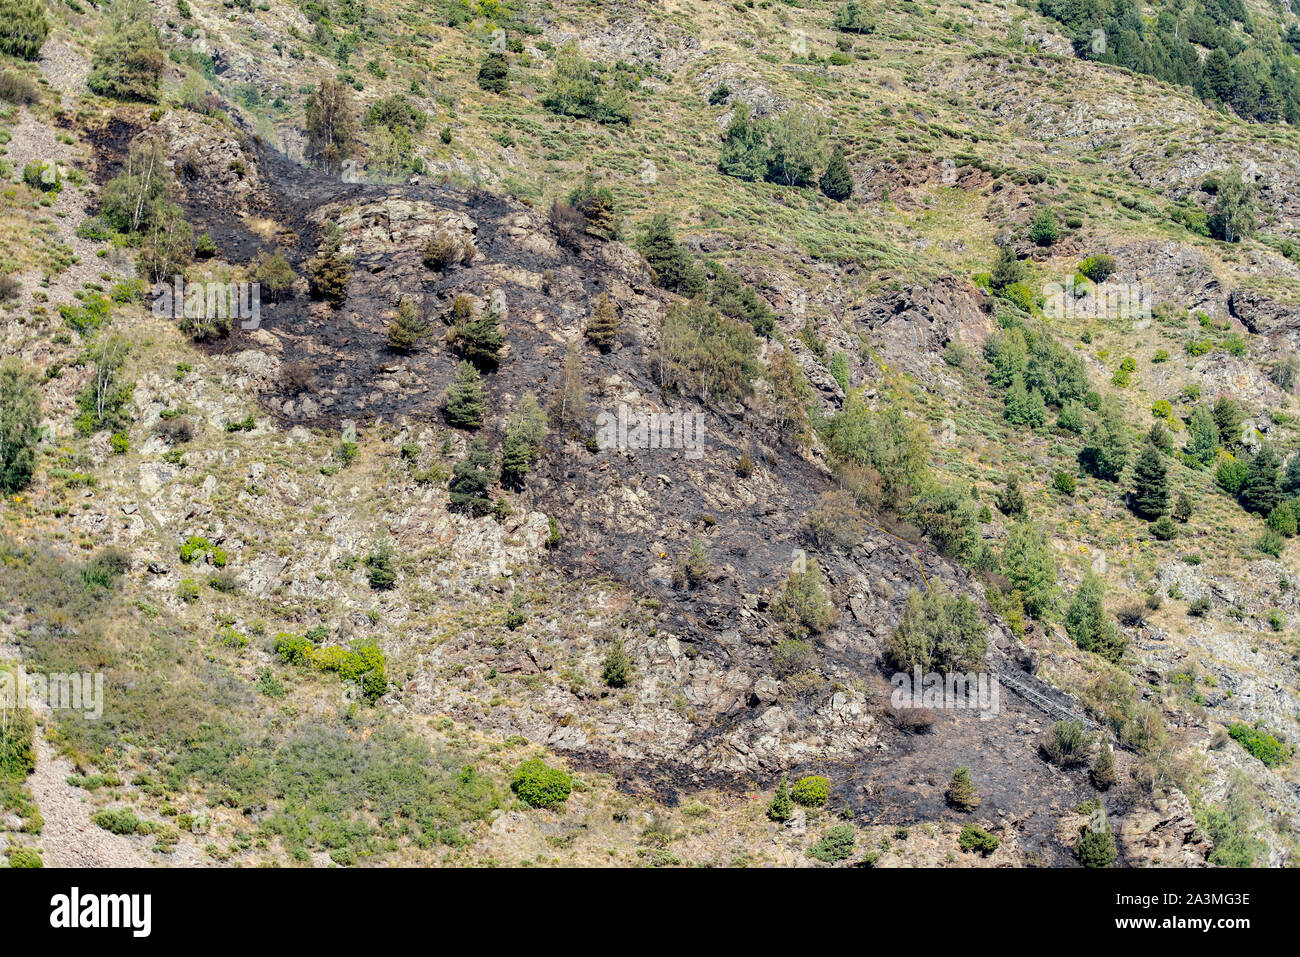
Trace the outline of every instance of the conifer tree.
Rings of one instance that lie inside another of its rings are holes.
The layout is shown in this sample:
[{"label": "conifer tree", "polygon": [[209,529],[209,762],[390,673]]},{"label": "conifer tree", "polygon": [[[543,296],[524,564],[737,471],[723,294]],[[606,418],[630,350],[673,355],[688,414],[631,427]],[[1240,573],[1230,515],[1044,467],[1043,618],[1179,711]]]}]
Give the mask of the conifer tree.
[{"label": "conifer tree", "polygon": [[793,804],[786,776],[782,775],[776,792],[767,809],[767,816],[775,822],[782,823],[789,820],[793,814]]},{"label": "conifer tree", "polygon": [[850,169],[842,150],[836,149],[828,162],[827,168],[820,179],[819,184],[821,191],[828,197],[837,201],[843,201],[851,197],[853,190],[853,182]]},{"label": "conifer tree", "polygon": [[1093,784],[1098,790],[1105,791],[1116,783],[1117,777],[1113,752],[1104,733],[1101,737],[1100,750],[1089,775]]},{"label": "conifer tree", "polygon": [[1077,590],[1067,610],[1064,625],[1067,633],[1081,650],[1093,652],[1113,662],[1120,660],[1126,648],[1127,641],[1119,632],[1104,606],[1104,584],[1099,576],[1089,572]]},{"label": "conifer tree", "polygon": [[427,333],[427,323],[419,314],[413,301],[404,297],[399,304],[397,315],[388,328],[387,337],[390,348],[403,353],[410,353]]},{"label": "conifer tree", "polygon": [[607,351],[614,341],[621,323],[616,307],[605,293],[601,293],[595,301],[585,329],[587,339],[603,351]]},{"label": "conifer tree", "polygon": [[1155,446],[1147,441],[1139,455],[1134,468],[1134,487],[1132,506],[1135,513],[1141,517],[1148,519],[1154,519],[1167,512],[1169,494],[1167,476],[1167,470],[1163,457]]},{"label": "conifer tree", "polygon": [[960,767],[954,770],[946,795],[948,802],[959,811],[972,811],[979,805],[980,799],[977,791],[971,779],[969,769],[965,767]]},{"label": "conifer tree", "polygon": [[457,365],[453,381],[448,389],[446,401],[446,414],[448,421],[453,427],[474,430],[479,427],[486,409],[486,402],[480,374],[471,363],[462,361]]},{"label": "conifer tree", "polygon": [[1279,462],[1277,456],[1270,446],[1264,445],[1250,461],[1246,480],[1241,490],[1240,496],[1242,505],[1247,511],[1267,516],[1280,501],[1281,495],[1279,484]]},{"label": "conifer tree", "polygon": [[465,459],[455,465],[449,487],[449,508],[454,511],[466,512],[472,515],[482,515],[492,511],[494,506],[488,491],[497,478],[494,469],[494,456],[482,439],[478,437],[471,445]]}]

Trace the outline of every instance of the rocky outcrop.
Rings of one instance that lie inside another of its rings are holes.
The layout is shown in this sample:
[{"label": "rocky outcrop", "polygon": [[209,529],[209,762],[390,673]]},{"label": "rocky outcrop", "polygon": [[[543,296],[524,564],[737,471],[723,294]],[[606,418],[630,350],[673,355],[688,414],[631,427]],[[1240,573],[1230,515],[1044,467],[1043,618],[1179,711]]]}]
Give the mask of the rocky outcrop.
[{"label": "rocky outcrop", "polygon": [[1214,845],[1198,828],[1193,811],[1187,798],[1180,790],[1173,789],[1166,795],[1155,798],[1153,804],[1137,806],[1115,825],[1118,846],[1123,860],[1134,866],[1171,867],[1208,867],[1207,859]]}]

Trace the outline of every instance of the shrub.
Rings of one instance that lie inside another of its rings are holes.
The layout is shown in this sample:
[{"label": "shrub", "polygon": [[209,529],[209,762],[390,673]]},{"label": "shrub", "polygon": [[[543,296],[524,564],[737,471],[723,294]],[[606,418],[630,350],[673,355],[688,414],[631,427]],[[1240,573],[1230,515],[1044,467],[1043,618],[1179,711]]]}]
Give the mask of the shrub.
[{"label": "shrub", "polygon": [[852,494],[843,489],[836,489],[822,494],[808,517],[808,530],[814,542],[821,548],[829,547],[850,548],[862,542],[865,532],[864,518]]},{"label": "shrub", "polygon": [[1114,258],[1107,254],[1095,254],[1082,261],[1079,266],[1079,272],[1092,281],[1098,283],[1102,283],[1116,271],[1117,264]]},{"label": "shrub", "polygon": [[40,868],[44,865],[39,850],[18,846],[14,846],[7,849],[8,863],[9,868]]},{"label": "shrub", "polygon": [[29,709],[10,706],[4,710],[5,721],[0,722],[0,784],[13,780],[24,781],[35,769],[34,730],[36,725]]},{"label": "shrub", "polygon": [[49,26],[44,5],[37,0],[0,0],[0,53],[30,61],[36,60],[49,31]]},{"label": "shrub", "polygon": [[[890,403],[882,410],[872,411],[862,397],[851,394],[840,412],[829,420],[825,429],[826,442],[834,460],[842,469],[847,464],[872,469],[879,481],[880,501],[870,503],[899,508],[927,483],[929,451],[926,435],[904,411],[900,403]],[[860,502],[864,498],[855,492]]]},{"label": "shrub", "polygon": [[1065,471],[1057,471],[1053,478],[1053,487],[1064,495],[1071,496],[1075,494],[1077,485],[1076,479],[1073,473]]},{"label": "shrub", "polygon": [[563,770],[551,768],[542,759],[532,759],[523,763],[516,770],[512,778],[511,789],[524,803],[536,808],[553,808],[563,804],[571,793],[573,781]]},{"label": "shrub", "polygon": [[807,850],[808,856],[824,863],[836,863],[850,857],[854,851],[856,837],[852,825],[842,824],[831,828]]},{"label": "shrub", "polygon": [[1062,768],[1068,768],[1080,765],[1087,761],[1091,745],[1091,739],[1086,733],[1083,723],[1079,721],[1057,721],[1040,742],[1040,750],[1046,759]]},{"label": "shrub", "polygon": [[1242,723],[1238,722],[1230,725],[1228,731],[1233,740],[1237,741],[1246,751],[1269,767],[1275,767],[1290,761],[1295,750],[1266,732]]},{"label": "shrub", "polygon": [[273,301],[280,299],[291,289],[296,277],[293,269],[282,253],[277,248],[273,253],[260,257],[255,273],[255,277],[261,287]]},{"label": "shrub", "polygon": [[1249,475],[1249,465],[1226,452],[1221,454],[1215,470],[1215,481],[1223,490],[1235,496],[1240,492]]},{"label": "shrub", "polygon": [[1255,547],[1262,553],[1279,559],[1286,545],[1286,540],[1282,535],[1271,529],[1266,529],[1256,540]]},{"label": "shrub", "polygon": [[125,4],[104,38],[95,47],[87,85],[95,93],[121,100],[151,102],[157,102],[160,79],[165,60],[156,29],[152,23],[146,6],[139,4],[132,13],[133,4]]},{"label": "shrub", "polygon": [[791,797],[794,802],[808,808],[815,808],[822,807],[826,802],[829,796],[829,782],[827,778],[817,775],[802,778],[796,782],[791,791]]},{"label": "shrub", "polygon": [[963,853],[978,852],[983,856],[987,856],[994,852],[1000,844],[1000,839],[978,826],[967,823],[959,834],[958,844]]},{"label": "shrub", "polygon": [[885,655],[898,670],[910,671],[918,667],[924,672],[937,671],[965,672],[983,662],[987,649],[987,629],[974,602],[967,595],[952,596],[936,586],[926,591],[914,589],[909,593],[899,624],[886,641]]},{"label": "shrub", "polygon": [[82,569],[82,580],[88,588],[110,588],[116,585],[118,580],[129,570],[131,562],[129,554],[124,550],[110,546],[99,551],[89,563]]},{"label": "shrub", "polygon": [[428,240],[422,252],[422,263],[429,269],[440,272],[462,260],[466,251],[464,245],[456,235],[448,231],[439,231]]},{"label": "shrub", "polygon": [[833,610],[824,588],[822,572],[814,559],[808,559],[804,569],[791,571],[782,595],[772,603],[772,613],[792,631],[799,634],[820,633],[831,625],[833,618]]},{"label": "shrub", "polygon": [[1030,225],[1029,236],[1030,240],[1040,247],[1052,246],[1059,238],[1059,229],[1054,211],[1049,208],[1040,208],[1034,215]]},{"label": "shrub", "polygon": [[148,825],[137,816],[131,808],[121,808],[119,809],[103,809],[92,814],[91,819],[95,825],[114,834],[121,835],[131,835],[139,833],[146,833],[149,829]]},{"label": "shrub", "polygon": [[656,360],[660,380],[664,386],[706,401],[740,401],[752,392],[752,381],[758,372],[758,341],[750,325],[724,315],[701,299],[675,304],[668,309],[661,328],[659,353]]}]

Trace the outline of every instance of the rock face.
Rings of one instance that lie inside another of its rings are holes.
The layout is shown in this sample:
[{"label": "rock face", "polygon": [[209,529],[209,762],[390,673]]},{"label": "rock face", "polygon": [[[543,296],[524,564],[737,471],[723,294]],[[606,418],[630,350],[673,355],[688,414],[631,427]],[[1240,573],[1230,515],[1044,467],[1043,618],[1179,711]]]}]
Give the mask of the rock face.
[{"label": "rock face", "polygon": [[1139,806],[1126,815],[1117,826],[1117,843],[1124,861],[1135,866],[1174,867],[1206,867],[1209,853],[1213,850],[1213,843],[1199,831],[1188,798],[1175,788],[1170,793],[1155,800],[1154,806]]},{"label": "rock face", "polygon": [[944,347],[954,341],[977,350],[995,327],[992,303],[978,288],[954,278],[944,278],[929,286],[913,286],[873,299],[859,309],[850,311],[850,316],[879,347],[891,365],[897,365],[928,379],[933,377],[933,368],[941,359]]},{"label": "rock face", "polygon": [[1244,288],[1236,288],[1228,295],[1227,304],[1229,314],[1238,320],[1252,333],[1283,339],[1290,345],[1294,347],[1300,334],[1300,307],[1290,304],[1281,303],[1256,290]]},{"label": "rock face", "polygon": [[170,110],[158,121],[141,132],[137,139],[157,137],[165,144],[168,157],[182,186],[204,197],[205,203],[215,203],[227,209],[241,209],[261,187],[259,167],[247,136],[215,117],[207,117],[185,110]]}]

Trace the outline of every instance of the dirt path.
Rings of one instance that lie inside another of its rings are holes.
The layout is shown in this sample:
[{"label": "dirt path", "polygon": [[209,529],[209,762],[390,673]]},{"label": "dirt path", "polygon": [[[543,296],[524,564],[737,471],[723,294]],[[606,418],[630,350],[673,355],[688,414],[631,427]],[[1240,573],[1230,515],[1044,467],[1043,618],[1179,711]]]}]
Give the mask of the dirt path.
[{"label": "dirt path", "polygon": [[75,771],[68,760],[54,757],[43,732],[36,735],[37,767],[27,782],[44,819],[44,827],[40,840],[46,867],[145,867],[147,863],[127,838],[109,833],[91,822],[92,807],[84,799],[84,792],[67,784],[66,778]]}]

